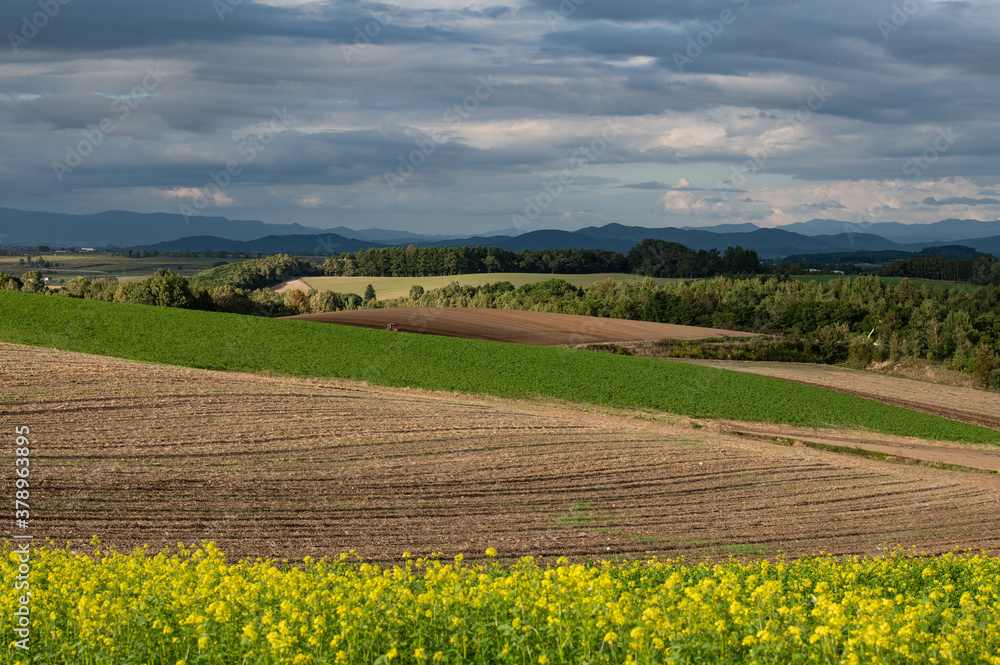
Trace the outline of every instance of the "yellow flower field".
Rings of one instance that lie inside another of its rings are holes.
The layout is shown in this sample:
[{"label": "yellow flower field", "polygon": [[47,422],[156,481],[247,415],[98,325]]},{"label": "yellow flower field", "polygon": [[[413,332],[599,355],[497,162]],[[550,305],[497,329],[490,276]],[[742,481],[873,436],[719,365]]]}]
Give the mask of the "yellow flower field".
[{"label": "yellow flower field", "polygon": [[4,581],[0,625],[5,641],[2,662],[91,663],[353,663],[515,663],[519,664],[600,663],[1000,663],[1000,558],[957,553],[928,559],[898,553],[879,559],[819,557],[773,562],[765,560],[690,564],[678,560],[541,565],[528,557],[509,567],[495,561],[467,566],[460,555],[453,560],[405,558],[404,565],[377,566],[349,554],[296,566],[266,561],[227,563],[212,542],[156,554],[141,549],[128,555],[98,550],[86,556],[50,546],[31,550],[30,651],[18,648],[14,613],[23,592],[14,589],[20,561],[7,543],[0,567]]}]

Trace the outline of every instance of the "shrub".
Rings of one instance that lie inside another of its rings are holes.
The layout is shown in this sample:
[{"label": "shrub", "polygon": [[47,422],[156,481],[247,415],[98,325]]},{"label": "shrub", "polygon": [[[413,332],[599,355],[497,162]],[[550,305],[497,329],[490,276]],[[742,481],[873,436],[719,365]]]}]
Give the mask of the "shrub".
[{"label": "shrub", "polygon": [[991,381],[991,377],[996,367],[993,357],[992,349],[988,346],[982,345],[976,351],[973,371],[978,383],[985,387],[989,386]]}]

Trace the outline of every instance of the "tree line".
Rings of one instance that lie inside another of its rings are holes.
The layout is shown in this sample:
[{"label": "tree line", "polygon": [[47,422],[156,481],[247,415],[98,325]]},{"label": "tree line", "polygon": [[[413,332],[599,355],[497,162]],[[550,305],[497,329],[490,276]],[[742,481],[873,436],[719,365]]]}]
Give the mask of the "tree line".
[{"label": "tree line", "polygon": [[888,268],[880,273],[882,276],[917,278],[921,279],[965,282],[981,285],[1000,285],[1000,260],[987,256],[971,258],[950,259],[939,257],[917,257],[893,262]]},{"label": "tree line", "polygon": [[729,246],[721,255],[717,249],[695,251],[679,243],[647,238],[632,248],[627,256],[630,272],[651,277],[666,278],[702,278],[725,274],[754,275],[766,270],[755,251]]},{"label": "tree line", "polygon": [[328,258],[320,267],[322,274],[329,276],[415,277],[499,272],[580,274],[628,271],[628,260],[621,253],[598,249],[525,250],[516,252],[494,247],[420,247],[410,245],[404,248],[398,247],[363,249],[353,253],[344,253]]},{"label": "tree line", "polygon": [[716,250],[692,250],[678,243],[647,239],[632,248],[627,255],[612,251],[599,249],[524,250],[516,252],[495,247],[396,247],[361,250],[330,257],[320,267],[325,276],[413,277],[484,273],[539,273],[562,274],[632,273],[655,277],[684,277],[693,278],[732,273],[757,273],[763,268],[756,252],[738,247],[728,247],[722,255]]},{"label": "tree line", "polygon": [[218,250],[188,251],[171,251],[130,249],[110,252],[111,256],[130,258],[156,258],[160,257],[171,258],[241,258],[245,259],[262,258],[262,252],[256,251],[236,251]]}]

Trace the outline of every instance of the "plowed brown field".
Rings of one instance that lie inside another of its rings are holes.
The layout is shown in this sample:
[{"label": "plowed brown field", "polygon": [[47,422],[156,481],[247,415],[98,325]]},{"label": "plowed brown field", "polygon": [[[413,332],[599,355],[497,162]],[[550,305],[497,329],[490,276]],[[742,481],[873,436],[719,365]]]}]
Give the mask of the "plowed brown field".
[{"label": "plowed brown field", "polygon": [[[32,526],[36,537],[75,541],[83,550],[92,535],[121,550],[147,543],[153,548],[213,538],[233,558],[269,556],[294,560],[356,550],[367,558],[396,559],[404,552],[478,555],[495,546],[503,557],[536,555],[588,557],[670,555],[726,557],[731,554],[842,552],[873,553],[886,542],[938,553],[958,547],[1000,548],[1000,477],[894,464],[801,447],[787,447],[723,432],[734,424],[694,426],[687,419],[598,412],[565,406],[161,366],[24,346],[0,344],[0,428],[9,435],[18,424],[32,427]],[[4,449],[4,486],[10,491],[14,470],[11,440]]]},{"label": "plowed brown field", "polygon": [[280,293],[297,289],[307,294],[311,290],[312,290],[308,283],[301,279],[294,279],[285,281],[273,286],[272,288],[275,292]]},{"label": "plowed brown field", "polygon": [[654,341],[665,339],[685,340],[732,336],[753,336],[751,333],[699,327],[543,312],[478,308],[398,308],[370,309],[301,315],[287,318],[291,318],[371,328],[384,328],[389,323],[397,323],[401,332],[412,332],[495,341],[542,345],[560,345],[623,342]]}]

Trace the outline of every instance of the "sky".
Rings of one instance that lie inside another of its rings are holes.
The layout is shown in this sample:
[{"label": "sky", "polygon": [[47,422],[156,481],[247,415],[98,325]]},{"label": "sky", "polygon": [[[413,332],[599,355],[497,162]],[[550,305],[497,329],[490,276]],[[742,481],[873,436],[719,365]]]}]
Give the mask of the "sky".
[{"label": "sky", "polygon": [[997,220],[1000,210],[1000,11],[998,2],[727,0],[488,0],[401,0],[397,5],[350,0],[2,0],[0,21],[0,207],[78,213],[124,210],[218,216],[320,227],[383,228],[433,234],[580,228],[615,223],[656,227],[746,223],[770,227],[817,218],[859,222],[929,223],[949,218]]}]

